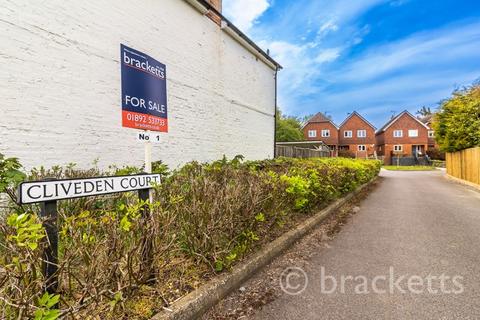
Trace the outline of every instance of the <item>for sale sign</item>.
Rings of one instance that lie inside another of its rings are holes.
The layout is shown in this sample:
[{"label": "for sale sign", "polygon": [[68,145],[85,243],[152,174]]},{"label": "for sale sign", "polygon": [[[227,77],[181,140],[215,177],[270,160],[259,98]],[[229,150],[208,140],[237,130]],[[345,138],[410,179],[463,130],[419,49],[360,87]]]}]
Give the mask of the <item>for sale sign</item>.
[{"label": "for sale sign", "polygon": [[166,82],[166,66],[153,58],[143,53],[121,44],[121,69],[122,91],[122,126],[127,127],[145,130],[168,132],[167,107]]}]

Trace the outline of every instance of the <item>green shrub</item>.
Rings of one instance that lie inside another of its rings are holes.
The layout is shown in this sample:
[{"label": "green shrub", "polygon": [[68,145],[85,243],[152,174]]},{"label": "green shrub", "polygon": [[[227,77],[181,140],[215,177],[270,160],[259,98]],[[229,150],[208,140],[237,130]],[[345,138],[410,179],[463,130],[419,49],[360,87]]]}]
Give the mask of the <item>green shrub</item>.
[{"label": "green shrub", "polygon": [[[145,318],[144,304],[134,307],[142,301],[161,308],[163,301],[172,301],[196,287],[199,283],[232,266],[254,250],[278,236],[294,224],[376,176],[382,164],[378,161],[337,158],[307,159],[303,160],[286,158],[260,161],[244,161],[240,155],[231,160],[223,159],[210,163],[191,162],[171,172],[160,163],[153,168],[165,177],[154,193],[154,203],[149,205],[151,212],[149,216],[142,216],[143,203],[139,201],[135,193],[129,193],[64,201],[59,201],[59,289],[61,293],[60,309],[50,309],[48,300],[39,307],[37,302],[55,298],[42,296],[41,253],[43,246],[44,231],[33,215],[17,212],[0,221],[0,266],[10,266],[0,269],[0,311],[0,318],[17,318],[20,313],[25,317],[70,315],[109,318]],[[65,168],[37,169],[28,174],[28,179],[37,179],[49,176],[68,178],[141,172],[141,168],[126,167],[119,169],[113,166],[105,173],[98,169],[78,170],[74,164]],[[153,253],[153,269],[160,281],[144,290],[146,284],[144,254],[147,243]],[[157,301],[151,301],[151,297],[143,300],[139,295],[150,291]],[[35,205],[17,209],[35,213]]]},{"label": "green shrub", "polygon": [[442,102],[438,111],[435,115],[433,126],[435,130],[435,134],[436,140],[440,147],[440,150],[446,152],[453,152],[477,146],[480,146],[480,83],[469,87],[455,91],[450,98]]}]

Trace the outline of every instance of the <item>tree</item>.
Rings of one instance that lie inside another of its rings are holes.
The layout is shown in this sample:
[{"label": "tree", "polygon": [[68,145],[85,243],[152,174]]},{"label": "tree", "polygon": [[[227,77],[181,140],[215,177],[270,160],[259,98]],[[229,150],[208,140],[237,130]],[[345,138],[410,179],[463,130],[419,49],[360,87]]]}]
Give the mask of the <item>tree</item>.
[{"label": "tree", "polygon": [[421,109],[416,112],[419,115],[423,117],[429,116],[433,114],[433,112],[432,112],[430,107],[423,106]]},{"label": "tree", "polygon": [[291,116],[284,116],[279,109],[277,111],[276,128],[276,140],[279,142],[300,141],[303,140],[303,133],[301,129],[301,123],[299,119],[295,117]]},{"label": "tree", "polygon": [[438,113],[435,114],[433,125],[435,132],[436,140],[442,151],[452,152],[476,146],[480,146],[480,85],[478,84],[461,90],[455,91],[450,98],[442,102]]}]

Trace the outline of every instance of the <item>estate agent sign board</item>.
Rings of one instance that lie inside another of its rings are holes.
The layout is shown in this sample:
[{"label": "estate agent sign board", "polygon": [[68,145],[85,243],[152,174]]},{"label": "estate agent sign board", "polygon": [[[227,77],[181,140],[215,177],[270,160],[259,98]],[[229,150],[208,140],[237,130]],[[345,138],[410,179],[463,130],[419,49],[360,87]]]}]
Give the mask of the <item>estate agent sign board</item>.
[{"label": "estate agent sign board", "polygon": [[122,103],[122,126],[144,130],[164,132],[168,132],[167,105],[166,80],[166,66],[153,58],[139,51],[133,49],[121,44],[121,69]]},{"label": "estate agent sign board", "polygon": [[138,175],[101,177],[66,180],[54,180],[40,181],[22,182],[19,188],[20,204],[27,204],[83,197],[101,195],[113,193],[147,189],[151,188],[160,183],[160,174],[140,174]]}]

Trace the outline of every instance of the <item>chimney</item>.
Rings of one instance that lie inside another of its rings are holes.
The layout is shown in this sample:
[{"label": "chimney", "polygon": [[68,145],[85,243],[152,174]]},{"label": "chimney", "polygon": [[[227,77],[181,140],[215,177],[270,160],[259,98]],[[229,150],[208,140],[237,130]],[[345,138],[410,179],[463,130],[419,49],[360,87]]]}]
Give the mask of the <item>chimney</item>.
[{"label": "chimney", "polygon": [[222,0],[207,0],[208,3],[214,7],[217,11],[222,12]]},{"label": "chimney", "polygon": [[[219,12],[221,13],[222,11],[222,0],[206,0],[206,2],[207,2]],[[219,25],[221,24],[221,17],[219,16],[215,13],[211,11],[206,15],[212,20]]]}]

